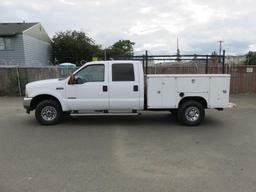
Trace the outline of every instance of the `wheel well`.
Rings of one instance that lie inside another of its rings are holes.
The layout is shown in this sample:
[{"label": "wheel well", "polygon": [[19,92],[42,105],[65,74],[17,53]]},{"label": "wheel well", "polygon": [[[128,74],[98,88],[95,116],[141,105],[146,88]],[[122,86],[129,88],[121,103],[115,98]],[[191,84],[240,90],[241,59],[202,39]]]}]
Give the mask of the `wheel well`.
[{"label": "wheel well", "polygon": [[42,101],[47,100],[51,100],[56,101],[61,107],[61,104],[57,98],[51,95],[39,95],[35,97],[34,97],[31,102],[30,109],[30,110],[34,110],[38,104]]},{"label": "wheel well", "polygon": [[182,99],[179,103],[179,108],[184,102],[188,101],[192,101],[190,100],[196,101],[202,104],[204,108],[207,108],[207,101],[202,97],[186,97]]}]

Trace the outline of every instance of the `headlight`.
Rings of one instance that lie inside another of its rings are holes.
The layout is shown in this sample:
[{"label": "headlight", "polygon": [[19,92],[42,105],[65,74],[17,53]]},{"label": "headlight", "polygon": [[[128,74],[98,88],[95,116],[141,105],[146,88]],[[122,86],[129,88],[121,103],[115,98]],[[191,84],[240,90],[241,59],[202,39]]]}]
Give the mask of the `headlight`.
[{"label": "headlight", "polygon": [[25,91],[25,97],[28,97],[28,92],[26,88]]}]

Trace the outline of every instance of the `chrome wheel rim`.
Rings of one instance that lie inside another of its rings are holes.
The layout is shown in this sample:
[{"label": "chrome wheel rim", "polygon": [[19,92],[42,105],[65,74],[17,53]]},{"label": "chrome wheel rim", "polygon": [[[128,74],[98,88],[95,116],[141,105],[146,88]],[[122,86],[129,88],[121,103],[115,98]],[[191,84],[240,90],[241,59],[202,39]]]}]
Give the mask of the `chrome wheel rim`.
[{"label": "chrome wheel rim", "polygon": [[198,108],[194,106],[190,106],[192,107],[188,107],[185,112],[185,116],[188,121],[193,122],[197,121],[198,120],[200,116],[200,112]]},{"label": "chrome wheel rim", "polygon": [[57,111],[54,107],[50,106],[46,106],[42,109],[41,114],[42,118],[46,121],[51,121],[55,119],[57,115]]}]

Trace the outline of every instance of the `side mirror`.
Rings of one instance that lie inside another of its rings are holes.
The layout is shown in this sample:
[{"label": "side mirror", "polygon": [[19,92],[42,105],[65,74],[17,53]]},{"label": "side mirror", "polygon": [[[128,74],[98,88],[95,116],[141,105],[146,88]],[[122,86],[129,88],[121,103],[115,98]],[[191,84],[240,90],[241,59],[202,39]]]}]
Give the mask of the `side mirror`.
[{"label": "side mirror", "polygon": [[74,75],[72,73],[69,78],[68,84],[73,85],[71,84],[76,84],[76,80]]}]

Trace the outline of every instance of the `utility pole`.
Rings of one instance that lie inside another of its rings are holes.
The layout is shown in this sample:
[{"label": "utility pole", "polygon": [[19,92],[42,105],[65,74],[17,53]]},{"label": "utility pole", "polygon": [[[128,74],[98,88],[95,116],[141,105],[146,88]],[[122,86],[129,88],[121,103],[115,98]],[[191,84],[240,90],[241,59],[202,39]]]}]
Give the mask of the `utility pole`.
[{"label": "utility pole", "polygon": [[177,59],[175,60],[180,61],[181,59],[179,46],[179,38],[177,36]]},{"label": "utility pole", "polygon": [[179,46],[179,38],[177,36],[177,45],[176,43],[177,51],[177,55],[181,54],[180,53]]},{"label": "utility pole", "polygon": [[104,50],[104,60],[106,61],[107,60],[107,56],[106,47]]},{"label": "utility pole", "polygon": [[222,43],[223,43],[225,42],[221,40],[217,42],[219,42],[219,55],[223,54],[222,53]]},{"label": "utility pole", "polygon": [[[219,46],[219,55],[220,57],[222,54],[222,44],[225,42],[221,40],[219,42],[218,40]],[[219,57],[219,63],[221,60],[221,58]]]}]

